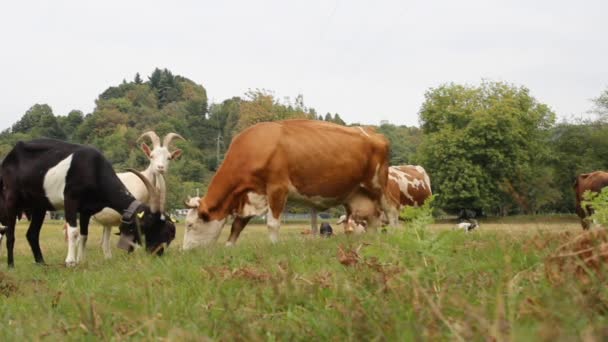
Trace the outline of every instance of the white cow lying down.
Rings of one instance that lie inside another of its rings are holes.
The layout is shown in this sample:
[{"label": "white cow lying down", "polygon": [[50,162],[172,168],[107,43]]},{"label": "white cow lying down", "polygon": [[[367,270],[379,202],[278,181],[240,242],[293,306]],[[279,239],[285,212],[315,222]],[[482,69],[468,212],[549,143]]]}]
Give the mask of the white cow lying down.
[{"label": "white cow lying down", "polygon": [[466,232],[472,231],[474,229],[479,227],[479,225],[477,221],[473,219],[471,219],[471,220],[458,223],[456,227],[452,228],[455,229],[461,229],[465,231]]}]

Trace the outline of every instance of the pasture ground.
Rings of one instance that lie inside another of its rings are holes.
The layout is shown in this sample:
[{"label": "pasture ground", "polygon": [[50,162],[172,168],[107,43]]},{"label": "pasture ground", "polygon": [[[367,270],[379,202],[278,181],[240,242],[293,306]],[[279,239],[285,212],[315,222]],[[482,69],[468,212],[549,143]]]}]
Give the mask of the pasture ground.
[{"label": "pasture ground", "polygon": [[17,226],[16,269],[7,270],[5,245],[0,255],[0,341],[45,340],[117,340],[128,339],[151,340],[275,340],[438,340],[608,340],[608,290],[605,281],[596,280],[583,286],[572,275],[559,285],[551,283],[545,275],[544,260],[555,248],[582,230],[574,218],[533,217],[481,222],[480,230],[468,234],[450,229],[454,224],[438,223],[423,229],[408,227],[393,228],[386,233],[346,236],[337,229],[337,236],[326,240],[299,233],[308,227],[304,224],[282,226],[280,244],[270,245],[263,226],[247,227],[235,248],[222,247],[230,227],[225,228],[219,244],[210,248],[180,252],[184,224],[178,225],[178,237],[163,258],[150,257],[140,250],[130,256],[114,248],[114,258],[105,261],[100,247],[101,228],[95,225],[90,228],[86,262],[75,268],[64,268],[63,263],[67,249],[60,222],[47,222],[42,232],[41,243],[48,266],[36,266],[25,238],[25,224]]}]

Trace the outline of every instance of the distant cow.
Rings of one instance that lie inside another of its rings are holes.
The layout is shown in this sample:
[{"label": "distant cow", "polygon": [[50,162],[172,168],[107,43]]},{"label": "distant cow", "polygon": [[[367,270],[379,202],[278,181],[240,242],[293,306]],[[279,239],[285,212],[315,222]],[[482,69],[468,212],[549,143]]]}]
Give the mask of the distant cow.
[{"label": "distant cow", "polygon": [[[418,165],[389,166],[389,174],[387,186],[387,192],[389,195],[390,204],[393,208],[394,212],[400,212],[405,206],[422,206],[426,200],[432,196],[430,178],[423,167]],[[343,220],[345,227],[345,232],[361,232],[361,229],[365,230],[370,224],[380,220],[384,224],[388,223],[381,210],[365,196],[360,196],[351,201],[350,211],[352,214],[348,215],[348,220]],[[371,224],[371,226],[377,226],[377,224]]]},{"label": "distant cow", "polygon": [[472,231],[473,230],[478,227],[479,227],[477,220],[473,219],[469,219],[471,220],[463,221],[457,224],[456,228],[464,230],[466,232]]},{"label": "distant cow", "polygon": [[583,194],[587,191],[598,193],[606,186],[608,186],[608,172],[596,171],[591,173],[581,174],[577,177],[573,187],[576,195],[576,212],[581,220],[582,229],[589,229],[590,225],[588,217],[593,214],[593,208],[588,205],[584,207],[581,206],[581,202],[584,201]]},{"label": "distant cow", "polygon": [[[143,238],[140,233],[144,234],[147,251],[162,254],[164,247],[172,241],[175,235],[175,227],[170,220],[165,220],[163,213],[159,212],[160,200],[164,195],[158,193],[148,180],[138,172],[133,170],[146,186],[151,195],[150,206],[145,205],[135,199],[116,175],[111,165],[98,150],[88,146],[73,144],[51,139],[37,139],[27,142],[19,141],[3,160],[0,181],[0,221],[7,226],[6,235],[9,268],[14,266],[13,252],[16,219],[24,212],[32,219],[26,235],[37,263],[44,263],[39,243],[39,234],[47,211],[64,210],[68,227],[68,252],[65,262],[69,267],[83,260],[90,217],[105,207],[111,208],[122,214],[121,234],[123,238],[131,243],[138,243]],[[80,223],[80,231],[77,227],[78,215]]]},{"label": "distant cow", "polygon": [[333,231],[332,226],[325,222],[321,224],[320,229],[320,235],[325,237],[329,237],[333,235]]},{"label": "distant cow", "polygon": [[389,144],[385,137],[368,128],[358,127],[346,127],[317,120],[287,120],[257,124],[243,131],[233,139],[223,163],[211,181],[206,195],[202,198],[189,200],[186,205],[191,209],[186,218],[186,229],[183,248],[188,249],[216,241],[224,224],[229,216],[235,217],[227,245],[234,244],[240,233],[252,217],[266,213],[271,242],[277,242],[281,215],[288,199],[301,202],[320,209],[348,203],[356,195],[364,195],[388,213],[387,217],[396,221],[397,215],[391,207],[385,193],[388,176],[388,160]]},{"label": "distant cow", "polygon": [[390,166],[389,172],[388,190],[395,205],[398,205],[400,211],[404,206],[422,206],[427,199],[432,196],[430,178],[423,167],[418,165],[403,165],[399,166]]}]

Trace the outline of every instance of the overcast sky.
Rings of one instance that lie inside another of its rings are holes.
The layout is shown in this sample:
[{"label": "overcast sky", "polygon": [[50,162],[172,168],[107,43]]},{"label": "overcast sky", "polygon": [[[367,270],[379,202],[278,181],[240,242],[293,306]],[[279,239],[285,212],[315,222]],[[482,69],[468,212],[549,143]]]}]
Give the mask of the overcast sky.
[{"label": "overcast sky", "polygon": [[590,100],[608,88],[608,1],[511,0],[447,1],[338,1],[334,0],[278,1],[114,1],[31,1],[3,1],[0,5],[0,63],[2,70],[0,81],[0,128],[7,128],[35,103],[48,103],[57,115],[66,115],[72,108],[91,113],[97,96],[108,87],[133,78],[137,71],[147,77],[155,67],[167,68],[204,86],[213,103],[244,94],[249,89],[262,88],[272,90],[279,98],[303,94],[305,103],[322,114],[338,112],[346,121],[375,124],[384,119],[397,124],[418,125],[418,114],[426,90],[447,82],[478,84],[483,78],[527,86],[538,100],[549,105],[561,117],[581,116],[592,107]]}]

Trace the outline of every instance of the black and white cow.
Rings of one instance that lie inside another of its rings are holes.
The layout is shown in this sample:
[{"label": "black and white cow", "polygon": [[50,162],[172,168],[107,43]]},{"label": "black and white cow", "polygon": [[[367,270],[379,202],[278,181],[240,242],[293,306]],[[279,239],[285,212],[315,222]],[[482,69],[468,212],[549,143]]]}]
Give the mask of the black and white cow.
[{"label": "black and white cow", "polygon": [[[88,146],[73,144],[51,139],[37,139],[26,142],[19,141],[3,160],[0,181],[0,221],[7,226],[6,233],[8,260],[9,268],[14,266],[13,251],[16,218],[26,212],[31,221],[26,235],[36,262],[44,263],[39,243],[39,235],[46,211],[64,210],[68,228],[68,253],[65,261],[67,266],[72,266],[84,259],[84,250],[87,239],[90,217],[105,207],[112,208],[123,215],[123,222],[120,227],[121,239],[136,243],[141,242],[141,234],[145,235],[146,250],[160,255],[175,236],[175,226],[163,213],[159,212],[160,198],[165,194],[158,194],[154,186],[143,176],[134,170],[130,170],[139,176],[155,199],[150,201],[150,206],[144,205],[133,197],[116,175],[111,165],[98,150]],[[76,226],[78,214],[80,222],[80,232]]]}]

